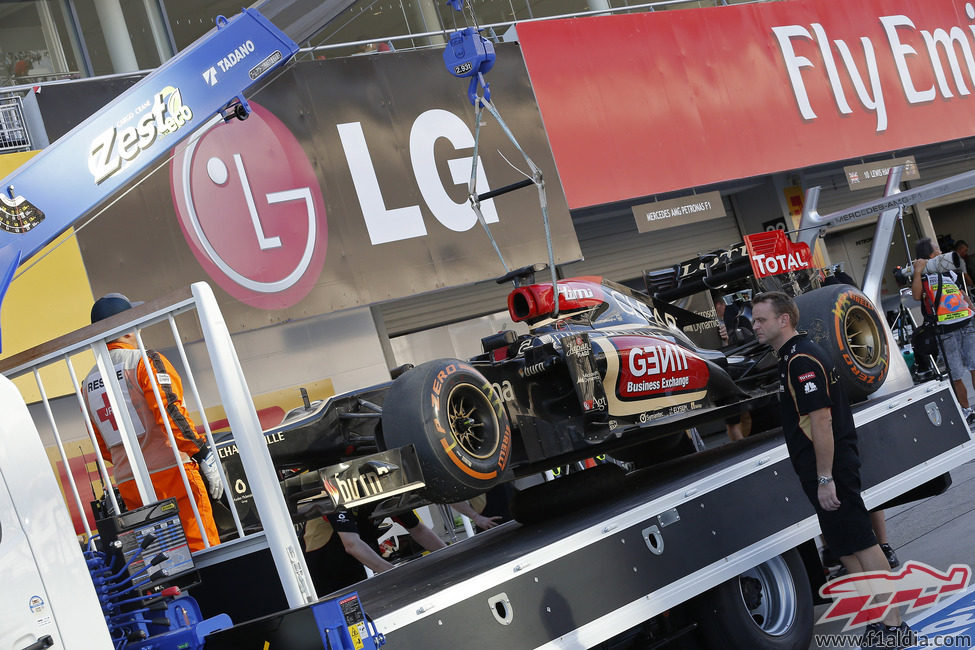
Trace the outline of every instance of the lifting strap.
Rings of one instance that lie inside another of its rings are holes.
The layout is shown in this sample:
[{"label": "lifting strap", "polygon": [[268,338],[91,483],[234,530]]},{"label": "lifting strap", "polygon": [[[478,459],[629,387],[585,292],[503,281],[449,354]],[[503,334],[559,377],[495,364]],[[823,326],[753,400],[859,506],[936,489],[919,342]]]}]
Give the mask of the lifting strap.
[{"label": "lifting strap", "polygon": [[[548,262],[553,288],[553,318],[559,315],[559,296],[548,210],[547,196],[542,172],[519,143],[491,99],[490,85],[483,76],[493,67],[496,58],[493,43],[481,35],[470,3],[463,0],[446,0],[456,11],[463,12],[463,5],[467,4],[473,25],[456,31],[451,34],[443,56],[448,72],[457,77],[471,79],[468,89],[468,99],[475,108],[475,139],[471,173],[468,188],[468,199],[480,223],[487,235],[506,272],[510,269],[481,211],[481,201],[534,184],[538,191],[547,247]],[[479,195],[476,186],[477,179],[479,140],[482,123],[481,117],[484,108],[495,118],[505,134],[524,159],[530,171],[523,180]]]}]

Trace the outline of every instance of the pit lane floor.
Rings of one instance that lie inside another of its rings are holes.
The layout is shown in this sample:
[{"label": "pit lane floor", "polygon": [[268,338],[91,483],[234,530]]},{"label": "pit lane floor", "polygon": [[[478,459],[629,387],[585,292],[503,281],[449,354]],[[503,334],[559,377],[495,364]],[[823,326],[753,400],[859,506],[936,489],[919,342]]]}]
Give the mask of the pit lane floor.
[{"label": "pit lane floor", "polygon": [[[951,472],[952,484],[945,494],[887,510],[887,527],[889,540],[902,564],[909,560],[921,561],[940,571],[946,571],[951,564],[964,564],[975,568],[975,460],[959,467]],[[908,622],[916,632],[927,635],[928,645],[919,647],[975,647],[975,587],[970,583],[966,595],[952,599],[947,605],[945,601],[906,616]],[[820,650],[856,647],[838,639],[817,639],[815,635],[810,649]],[[814,635],[841,634],[843,625],[839,621],[816,624]],[[827,610],[828,604],[815,607],[815,620],[819,620]],[[864,629],[859,627],[849,633],[855,635]]]}]

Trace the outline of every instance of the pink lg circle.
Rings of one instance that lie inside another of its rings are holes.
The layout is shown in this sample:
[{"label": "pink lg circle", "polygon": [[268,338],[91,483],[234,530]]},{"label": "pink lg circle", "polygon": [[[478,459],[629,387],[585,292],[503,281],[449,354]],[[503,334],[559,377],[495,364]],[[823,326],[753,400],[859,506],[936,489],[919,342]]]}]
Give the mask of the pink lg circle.
[{"label": "pink lg circle", "polygon": [[252,102],[252,113],[246,121],[233,120],[215,125],[177,147],[170,167],[173,202],[184,236],[198,262],[218,285],[241,302],[267,311],[288,308],[306,297],[318,279],[325,261],[327,242],[327,218],[316,173],[302,147],[287,127],[273,113]]}]

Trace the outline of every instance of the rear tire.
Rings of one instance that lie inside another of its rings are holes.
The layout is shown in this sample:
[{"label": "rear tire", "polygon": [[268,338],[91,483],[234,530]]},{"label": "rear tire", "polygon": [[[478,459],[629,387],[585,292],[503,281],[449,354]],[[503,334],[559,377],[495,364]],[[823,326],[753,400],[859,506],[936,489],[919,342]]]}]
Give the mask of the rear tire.
[{"label": "rear tire", "polygon": [[861,401],[881,386],[888,372],[890,351],[883,319],[871,301],[857,289],[849,285],[830,285],[799,296],[795,299],[800,312],[799,329],[807,331],[810,339],[823,347],[832,359],[840,381],[849,399],[853,402]]},{"label": "rear tire", "polygon": [[406,372],[392,384],[384,401],[382,423],[384,446],[389,449],[411,444],[415,446],[426,484],[421,496],[435,502],[449,503],[466,499],[486,491],[498,483],[511,453],[511,431],[508,419],[500,399],[484,376],[468,364],[454,359],[441,359],[423,364]]},{"label": "rear tire", "polygon": [[798,550],[792,549],[704,593],[691,603],[706,647],[721,650],[728,648],[774,648],[778,650],[807,650],[810,646],[814,627],[812,591]]}]

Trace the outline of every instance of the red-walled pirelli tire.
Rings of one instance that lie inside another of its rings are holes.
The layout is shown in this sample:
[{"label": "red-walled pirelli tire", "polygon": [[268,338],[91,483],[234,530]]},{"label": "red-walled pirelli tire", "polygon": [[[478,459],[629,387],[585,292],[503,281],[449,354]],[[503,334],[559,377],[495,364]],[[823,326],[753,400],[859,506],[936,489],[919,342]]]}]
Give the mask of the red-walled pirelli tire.
[{"label": "red-walled pirelli tire", "polygon": [[870,300],[856,288],[849,285],[831,285],[803,294],[795,299],[800,311],[799,329],[807,331],[811,340],[815,341],[831,355],[839,379],[852,403],[861,401],[881,386],[888,372],[889,356],[889,347],[882,316]]},{"label": "red-walled pirelli tire", "polygon": [[387,449],[411,444],[415,446],[427,486],[422,493],[428,499],[438,502],[453,502],[466,499],[486,491],[497,484],[510,456],[511,446],[511,428],[501,400],[494,392],[489,381],[469,364],[455,359],[441,359],[422,364],[400,376],[391,386],[384,402],[382,418],[383,439]]}]

